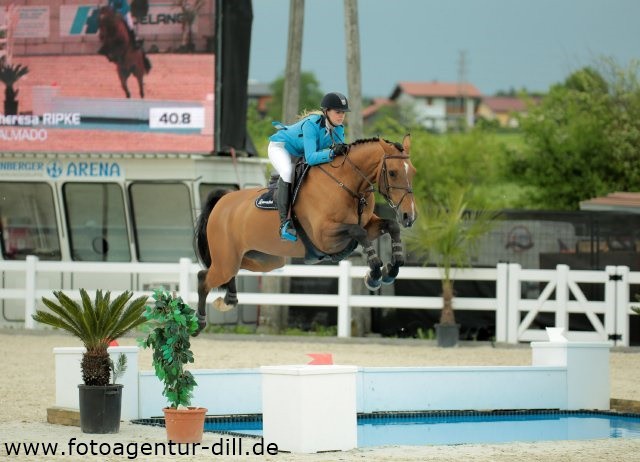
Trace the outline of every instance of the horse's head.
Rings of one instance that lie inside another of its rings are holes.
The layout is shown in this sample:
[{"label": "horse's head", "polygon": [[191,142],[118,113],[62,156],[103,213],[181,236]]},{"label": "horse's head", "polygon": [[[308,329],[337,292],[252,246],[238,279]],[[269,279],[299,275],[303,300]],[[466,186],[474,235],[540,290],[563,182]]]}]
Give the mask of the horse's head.
[{"label": "horse's head", "polygon": [[410,158],[410,135],[405,135],[402,144],[380,140],[384,153],[381,157],[381,166],[378,181],[378,189],[381,194],[396,213],[397,221],[404,227],[411,227],[417,216],[412,185],[413,178],[416,172]]}]

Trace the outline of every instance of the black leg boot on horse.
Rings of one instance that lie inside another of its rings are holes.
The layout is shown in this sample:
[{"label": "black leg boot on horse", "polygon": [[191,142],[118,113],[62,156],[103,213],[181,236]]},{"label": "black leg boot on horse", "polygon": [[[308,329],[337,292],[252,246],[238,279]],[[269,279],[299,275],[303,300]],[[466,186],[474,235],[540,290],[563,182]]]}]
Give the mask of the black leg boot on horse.
[{"label": "black leg boot on horse", "polygon": [[280,220],[280,237],[284,240],[293,241],[297,241],[297,232],[291,220],[289,212],[290,211],[291,189],[291,184],[283,181],[281,177],[278,181],[277,192],[277,203]]}]

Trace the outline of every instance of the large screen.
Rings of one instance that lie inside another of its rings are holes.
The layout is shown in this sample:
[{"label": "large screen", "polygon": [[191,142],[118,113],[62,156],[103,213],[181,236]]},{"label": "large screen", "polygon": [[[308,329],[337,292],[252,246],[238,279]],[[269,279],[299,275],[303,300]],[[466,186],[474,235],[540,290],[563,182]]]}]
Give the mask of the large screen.
[{"label": "large screen", "polygon": [[[213,52],[215,17],[215,0],[186,0],[181,8],[174,0],[126,0],[137,15],[133,20],[139,47],[125,48],[122,27],[108,22],[107,10],[100,10],[108,1],[56,0],[16,0],[11,2],[2,1],[0,8],[0,59],[4,64],[3,74],[19,75],[22,68],[29,69],[13,83],[14,101],[4,100],[0,116],[0,150],[14,152],[149,152],[208,153],[214,150],[213,134],[215,61]],[[105,43],[109,45],[107,55],[99,53]],[[0,99],[6,87],[0,82]],[[132,72],[126,79],[120,76]]]}]

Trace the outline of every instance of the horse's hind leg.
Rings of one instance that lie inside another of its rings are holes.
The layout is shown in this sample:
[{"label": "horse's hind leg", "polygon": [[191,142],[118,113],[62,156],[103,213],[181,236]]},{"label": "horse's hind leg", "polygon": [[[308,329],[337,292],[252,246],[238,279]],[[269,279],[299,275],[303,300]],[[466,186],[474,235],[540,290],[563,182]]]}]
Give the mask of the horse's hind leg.
[{"label": "horse's hind leg", "polygon": [[221,312],[225,312],[230,310],[236,307],[238,303],[237,295],[236,282],[235,277],[232,277],[227,283],[222,286],[226,291],[224,298],[220,297],[213,301],[213,305],[215,309]]},{"label": "horse's hind leg", "polygon": [[144,91],[143,80],[142,71],[138,70],[136,73],[136,78],[138,82],[139,94],[141,99],[144,99]]},{"label": "horse's hind leg", "polygon": [[197,313],[198,323],[198,330],[195,335],[196,335],[206,327],[206,299],[210,289],[206,284],[206,277],[208,270],[202,270],[198,272],[198,309]]}]

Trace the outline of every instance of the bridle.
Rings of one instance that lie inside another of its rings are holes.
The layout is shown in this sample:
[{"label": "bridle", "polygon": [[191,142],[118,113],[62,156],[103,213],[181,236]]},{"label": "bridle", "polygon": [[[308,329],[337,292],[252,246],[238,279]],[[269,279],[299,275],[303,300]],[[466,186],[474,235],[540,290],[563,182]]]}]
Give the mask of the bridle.
[{"label": "bridle", "polygon": [[[384,154],[382,162],[382,167],[379,180],[378,181],[378,191],[385,199],[390,207],[394,210],[398,209],[408,194],[413,194],[413,190],[408,183],[406,187],[402,186],[394,186],[390,185],[386,162],[389,159],[401,159],[408,160],[410,156],[403,154],[388,155]],[[396,205],[392,200],[389,193],[391,189],[396,189],[406,191]],[[384,192],[383,189],[383,183],[384,185]]]},{"label": "bridle", "polygon": [[[386,163],[388,159],[409,159],[409,156],[405,154],[392,154],[390,155],[385,153],[381,158],[382,165],[377,183],[378,183],[378,191],[393,210],[397,210],[400,206],[408,194],[414,194],[412,189],[409,184],[405,187],[395,186],[391,186],[389,182],[389,175]],[[368,178],[362,170],[349,159],[349,151],[347,151],[341,164],[333,168],[341,167],[346,161],[365,182],[366,188],[362,191],[354,191],[320,165],[317,166],[320,170],[331,178],[341,188],[350,194],[358,203],[358,225],[361,225],[361,217],[367,202],[367,196],[375,191],[374,183]],[[390,189],[397,189],[405,191],[401,199],[395,204],[390,196]]]}]

